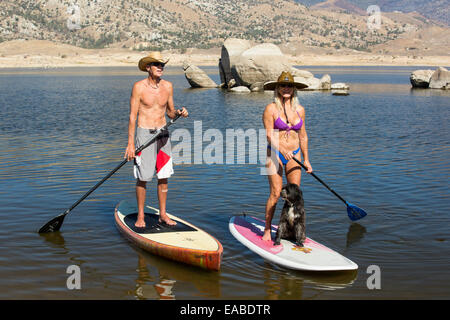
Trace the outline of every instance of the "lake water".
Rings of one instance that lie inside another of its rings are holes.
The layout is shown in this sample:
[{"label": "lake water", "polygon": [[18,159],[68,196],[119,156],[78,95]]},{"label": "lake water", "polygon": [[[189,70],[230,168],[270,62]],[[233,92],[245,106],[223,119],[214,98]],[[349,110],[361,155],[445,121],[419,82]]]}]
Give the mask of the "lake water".
[{"label": "lake water", "polygon": [[[351,85],[350,96],[334,96],[329,92],[301,92],[298,97],[306,110],[311,164],[317,174],[347,200],[364,209],[369,215],[353,224],[347,216],[345,205],[311,177],[303,174],[302,181],[307,219],[307,235],[341,253],[359,265],[358,272],[330,273],[311,273],[288,270],[265,261],[236,241],[227,228],[230,216],[244,212],[263,218],[268,191],[267,178],[260,174],[261,163],[206,164],[178,164],[169,183],[168,211],[196,225],[216,237],[224,247],[223,260],[220,272],[208,272],[151,255],[137,248],[121,236],[115,226],[113,216],[115,205],[122,200],[134,201],[134,181],[131,164],[125,166],[68,215],[60,232],[41,236],[36,232],[44,223],[64,211],[121,161],[126,146],[130,90],[133,83],[145,77],[137,68],[103,68],[19,69],[0,71],[0,210],[3,221],[0,230],[0,299],[370,299],[450,299],[450,293],[450,212],[449,189],[450,167],[450,92],[438,90],[412,90],[408,80],[410,72],[421,67],[303,67],[318,76],[329,73],[333,82],[345,82]],[[272,99],[272,93],[234,94],[218,89],[191,90],[179,67],[166,69],[165,79],[173,82],[175,105],[186,105],[191,117],[178,120],[170,130],[185,128],[193,134],[195,121],[201,121],[203,132],[213,127],[225,135],[227,129],[262,129],[261,115],[264,108]],[[68,290],[66,284],[69,265],[78,265],[81,271],[81,290]],[[380,268],[381,289],[368,290],[368,267],[374,265]],[[150,183],[147,196],[149,204],[157,205],[155,183]],[[220,81],[215,67],[205,69],[215,81]],[[277,222],[282,205],[281,199],[273,222]]]}]

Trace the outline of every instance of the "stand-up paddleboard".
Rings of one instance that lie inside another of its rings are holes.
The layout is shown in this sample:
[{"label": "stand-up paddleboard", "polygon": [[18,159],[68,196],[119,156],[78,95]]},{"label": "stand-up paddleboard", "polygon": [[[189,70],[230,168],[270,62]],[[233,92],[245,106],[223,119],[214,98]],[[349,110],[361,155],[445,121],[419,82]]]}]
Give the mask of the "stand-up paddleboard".
[{"label": "stand-up paddleboard", "polygon": [[144,210],[146,226],[145,228],[138,228],[134,226],[137,218],[137,209],[136,205],[126,201],[122,201],[115,207],[115,222],[120,232],[128,239],[141,248],[153,254],[206,269],[219,271],[221,263],[223,248],[219,241],[204,231],[189,223],[168,213],[168,216],[178,223],[174,226],[169,226],[159,223],[159,210],[150,206],[146,205]]},{"label": "stand-up paddleboard", "polygon": [[[229,230],[236,239],[251,250],[265,259],[282,266],[291,269],[309,271],[332,271],[355,270],[358,268],[357,264],[329,248],[309,238],[304,242],[304,247],[299,247],[293,242],[288,240],[282,239],[280,245],[274,246],[273,241],[263,241],[262,237],[266,223],[262,220],[251,216],[241,215],[243,216],[234,216],[230,219],[229,226]],[[277,226],[272,225],[272,239],[275,239]]]}]

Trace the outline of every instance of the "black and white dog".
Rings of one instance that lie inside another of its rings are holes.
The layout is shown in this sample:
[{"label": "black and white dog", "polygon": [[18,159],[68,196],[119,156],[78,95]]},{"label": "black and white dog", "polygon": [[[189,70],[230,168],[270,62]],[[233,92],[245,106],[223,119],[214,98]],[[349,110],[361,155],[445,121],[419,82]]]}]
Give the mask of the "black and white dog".
[{"label": "black and white dog", "polygon": [[285,201],[281,214],[278,228],[275,239],[274,245],[279,245],[281,238],[291,240],[295,240],[296,244],[302,247],[306,238],[305,225],[305,215],[303,195],[298,185],[289,183],[282,188],[281,196]]}]

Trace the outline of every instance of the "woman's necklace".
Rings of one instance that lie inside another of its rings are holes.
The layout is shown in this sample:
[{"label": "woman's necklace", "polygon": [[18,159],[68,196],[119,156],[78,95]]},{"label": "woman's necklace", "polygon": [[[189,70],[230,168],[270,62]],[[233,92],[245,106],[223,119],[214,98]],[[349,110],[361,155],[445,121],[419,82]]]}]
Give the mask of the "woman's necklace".
[{"label": "woman's necklace", "polygon": [[286,124],[290,125],[289,124],[290,122],[289,121],[286,110],[285,104],[283,102],[283,109],[286,119]]},{"label": "woman's necklace", "polygon": [[[286,124],[289,126],[290,123],[287,115],[285,104],[284,100],[283,103],[283,109],[286,119]],[[288,140],[288,135],[289,137],[290,130],[287,130],[286,134],[285,135],[285,139]]]}]

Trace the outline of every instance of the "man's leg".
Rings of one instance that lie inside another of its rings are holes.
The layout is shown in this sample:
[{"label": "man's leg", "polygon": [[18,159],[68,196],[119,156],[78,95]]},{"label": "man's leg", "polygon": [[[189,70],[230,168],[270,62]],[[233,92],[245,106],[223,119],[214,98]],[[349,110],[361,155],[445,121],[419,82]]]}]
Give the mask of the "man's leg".
[{"label": "man's leg", "polygon": [[170,219],[167,215],[166,210],[166,206],[168,187],[168,179],[158,179],[158,183],[157,190],[159,203],[160,215],[160,219],[159,217],[160,222],[164,222],[169,225],[176,225],[176,222]]},{"label": "man's leg", "polygon": [[144,208],[146,197],[146,183],[145,181],[141,181],[138,179],[136,183],[136,195],[138,210],[138,215],[137,220],[135,224],[136,227],[145,227],[144,214]]}]

